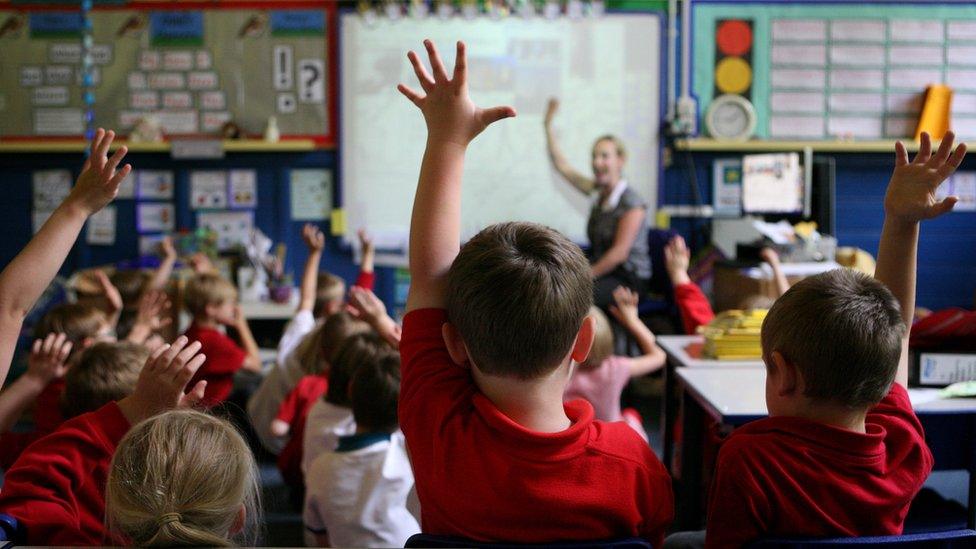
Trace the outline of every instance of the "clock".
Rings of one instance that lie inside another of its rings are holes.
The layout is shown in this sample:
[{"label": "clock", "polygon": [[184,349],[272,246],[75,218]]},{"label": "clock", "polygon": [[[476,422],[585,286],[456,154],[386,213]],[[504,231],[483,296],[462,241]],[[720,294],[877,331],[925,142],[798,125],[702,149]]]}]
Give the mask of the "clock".
[{"label": "clock", "polygon": [[705,116],[705,125],[710,136],[718,140],[744,141],[752,137],[756,127],[757,118],[755,110],[750,101],[740,95],[727,94],[716,97],[710,104]]}]

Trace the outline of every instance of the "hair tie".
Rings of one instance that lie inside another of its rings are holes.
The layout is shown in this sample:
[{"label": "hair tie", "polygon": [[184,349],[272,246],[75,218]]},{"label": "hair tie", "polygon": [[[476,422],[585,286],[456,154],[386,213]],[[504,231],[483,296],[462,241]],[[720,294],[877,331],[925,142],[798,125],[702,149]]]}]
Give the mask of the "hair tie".
[{"label": "hair tie", "polygon": [[181,514],[176,512],[170,512],[162,515],[158,518],[157,523],[160,527],[176,522],[181,522],[182,518]]}]

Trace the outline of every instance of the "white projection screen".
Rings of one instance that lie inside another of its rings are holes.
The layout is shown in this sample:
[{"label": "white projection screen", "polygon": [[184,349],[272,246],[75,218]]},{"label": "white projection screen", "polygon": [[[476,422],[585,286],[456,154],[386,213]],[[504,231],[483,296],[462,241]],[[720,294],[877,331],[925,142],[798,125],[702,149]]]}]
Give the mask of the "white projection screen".
[{"label": "white projection screen", "polygon": [[562,149],[575,168],[590,176],[590,150],[595,138],[607,133],[621,137],[629,150],[624,176],[649,204],[651,217],[656,207],[659,152],[661,20],[654,14],[609,14],[596,18],[476,18],[378,19],[368,25],[358,13],[341,15],[340,185],[347,222],[346,238],[352,240],[358,228],[365,227],[375,236],[381,262],[403,264],[413,200],[426,137],[424,121],[418,109],[395,89],[398,82],[420,89],[405,53],[412,48],[426,61],[422,40],[429,37],[437,43],[449,75],[453,69],[456,40],[467,43],[470,94],[477,106],[512,105],[519,116],[495,123],[469,146],[464,173],[462,209],[462,236],[467,239],[489,224],[513,220],[531,221],[551,226],[578,242],[586,243],[586,221],[593,198],[581,195],[557,174],[548,160],[543,122],[548,97],[557,96],[562,103],[554,124]]}]

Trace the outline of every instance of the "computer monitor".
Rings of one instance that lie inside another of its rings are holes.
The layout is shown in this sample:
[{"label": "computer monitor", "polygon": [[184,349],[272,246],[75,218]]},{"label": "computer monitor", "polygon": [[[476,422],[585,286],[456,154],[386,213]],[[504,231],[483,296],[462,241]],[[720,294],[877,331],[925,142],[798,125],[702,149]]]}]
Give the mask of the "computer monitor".
[{"label": "computer monitor", "polygon": [[786,220],[794,224],[803,221],[816,221],[819,233],[836,236],[835,207],[836,163],[833,157],[813,156],[810,185],[805,185],[802,164],[800,168],[800,175],[798,195],[799,200],[791,200],[785,211],[748,211],[746,196],[747,191],[745,174],[743,174],[743,213],[758,215],[771,222]]}]

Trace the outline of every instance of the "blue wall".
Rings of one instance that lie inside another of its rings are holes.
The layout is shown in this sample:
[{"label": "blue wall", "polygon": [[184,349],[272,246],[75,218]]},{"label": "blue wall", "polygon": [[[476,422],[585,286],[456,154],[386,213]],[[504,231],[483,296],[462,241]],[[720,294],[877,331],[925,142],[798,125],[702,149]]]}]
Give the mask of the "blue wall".
[{"label": "blue wall", "polygon": [[[954,212],[922,224],[919,252],[917,299],[919,306],[936,309],[954,306],[972,308],[976,291],[976,212]],[[840,245],[859,247],[876,256],[883,218],[883,197],[893,165],[893,154],[832,154],[837,166],[836,181],[836,219],[837,237]],[[674,165],[665,171],[660,204],[693,204],[686,152],[679,152],[674,155]],[[692,157],[702,199],[705,204],[712,204],[712,161],[717,158],[730,158],[733,154],[694,153]],[[672,226],[686,234],[691,234],[695,222],[685,219],[675,219]],[[959,170],[976,170],[976,159],[968,157]]]}]

